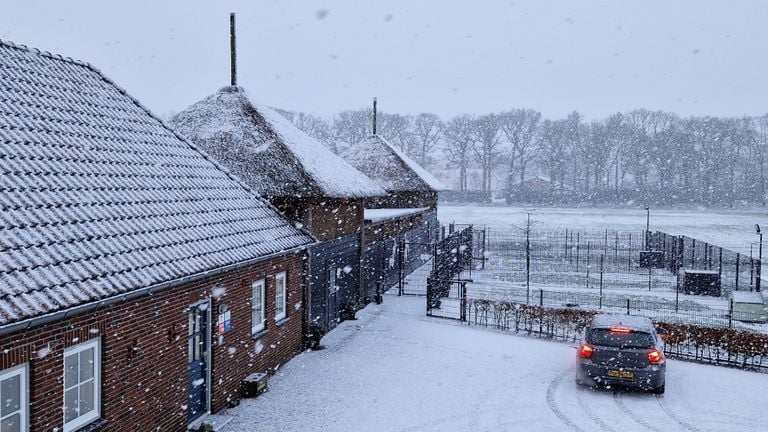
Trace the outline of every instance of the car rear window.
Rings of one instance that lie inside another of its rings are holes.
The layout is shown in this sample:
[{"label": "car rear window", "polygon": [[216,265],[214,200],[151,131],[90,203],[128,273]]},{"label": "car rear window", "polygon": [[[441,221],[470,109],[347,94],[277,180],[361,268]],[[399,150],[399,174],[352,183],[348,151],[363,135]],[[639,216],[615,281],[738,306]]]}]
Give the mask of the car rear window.
[{"label": "car rear window", "polygon": [[649,333],[636,331],[624,332],[616,332],[609,329],[593,329],[589,334],[587,340],[588,343],[596,345],[625,348],[648,348],[654,345],[653,336]]}]

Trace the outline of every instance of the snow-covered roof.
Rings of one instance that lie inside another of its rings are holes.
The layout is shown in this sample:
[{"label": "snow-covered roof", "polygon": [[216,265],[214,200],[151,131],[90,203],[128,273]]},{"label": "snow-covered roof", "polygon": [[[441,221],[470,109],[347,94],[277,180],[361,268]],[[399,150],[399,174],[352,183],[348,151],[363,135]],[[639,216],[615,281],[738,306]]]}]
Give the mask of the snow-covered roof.
[{"label": "snow-covered roof", "polygon": [[358,143],[349,147],[342,155],[346,160],[356,168],[375,180],[378,184],[389,192],[416,191],[439,191],[447,189],[442,183],[425,169],[379,135],[372,135]]},{"label": "snow-covered roof", "polygon": [[309,244],[314,239],[285,220],[270,204],[175,133],[130,96],[90,65],[0,41],[0,249],[0,325],[7,324],[217,269]]},{"label": "snow-covered roof", "polygon": [[362,198],[384,195],[384,191],[365,175],[357,170],[322,144],[298,129],[292,123],[270,108],[251,99],[241,87],[229,87],[223,88],[174,116],[170,122],[183,135],[202,148],[263,195],[271,197],[303,196],[312,197]]},{"label": "snow-covered roof", "polygon": [[765,303],[762,292],[735,291],[734,291],[731,294],[733,299],[735,303],[743,303],[758,304],[762,305]]},{"label": "snow-covered roof", "polygon": [[368,222],[378,222],[390,219],[394,219],[417,214],[430,210],[429,206],[422,208],[393,208],[371,209],[364,209],[364,220]]}]

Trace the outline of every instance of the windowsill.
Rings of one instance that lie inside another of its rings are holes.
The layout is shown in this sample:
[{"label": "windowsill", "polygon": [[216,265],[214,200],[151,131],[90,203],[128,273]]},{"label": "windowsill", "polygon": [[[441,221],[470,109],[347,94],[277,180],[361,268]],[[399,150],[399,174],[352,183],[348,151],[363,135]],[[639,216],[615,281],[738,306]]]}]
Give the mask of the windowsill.
[{"label": "windowsill", "polygon": [[77,432],[95,432],[103,430],[107,426],[108,422],[104,419],[100,418],[85,426],[77,430]]},{"label": "windowsill", "polygon": [[282,327],[283,326],[289,321],[289,317],[285,317],[278,320],[276,320],[275,323],[278,327]]},{"label": "windowsill", "polygon": [[252,333],[252,340],[257,340],[265,336],[268,332],[266,328],[254,333]]}]

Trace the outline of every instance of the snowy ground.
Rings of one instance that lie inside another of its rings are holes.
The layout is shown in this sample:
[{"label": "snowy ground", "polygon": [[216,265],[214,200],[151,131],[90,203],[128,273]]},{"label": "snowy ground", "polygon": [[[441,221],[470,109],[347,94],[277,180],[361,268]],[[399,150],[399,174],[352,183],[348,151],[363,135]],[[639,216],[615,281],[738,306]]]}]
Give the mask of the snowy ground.
[{"label": "snowy ground", "polygon": [[[438,208],[438,216],[442,223],[456,222],[499,227],[515,226],[523,229],[525,222],[529,211],[535,228],[551,229],[616,230],[644,230],[646,223],[646,212],[642,209],[549,208],[491,207],[476,206],[449,206],[441,203]],[[756,257],[758,239],[754,226],[757,222],[763,230],[768,229],[768,211],[759,209],[754,210],[670,210],[650,209],[650,229],[665,231],[671,234],[682,234],[739,252],[749,254],[751,244]],[[764,261],[768,260],[764,254]]]},{"label": "snowy ground", "polygon": [[507,431],[520,430],[543,431],[619,431],[652,430],[685,431],[750,431],[765,430],[763,393],[768,386],[768,375],[720,367],[671,360],[668,364],[667,393],[659,397],[649,394],[608,390],[594,391],[577,387],[573,380],[575,349],[570,345],[461,326],[456,322],[424,317],[424,298],[386,296],[383,305],[371,304],[359,314],[360,320],[344,322],[323,340],[327,348],[321,351],[303,353],[288,363],[271,379],[267,393],[228,411],[235,419],[227,431]]}]

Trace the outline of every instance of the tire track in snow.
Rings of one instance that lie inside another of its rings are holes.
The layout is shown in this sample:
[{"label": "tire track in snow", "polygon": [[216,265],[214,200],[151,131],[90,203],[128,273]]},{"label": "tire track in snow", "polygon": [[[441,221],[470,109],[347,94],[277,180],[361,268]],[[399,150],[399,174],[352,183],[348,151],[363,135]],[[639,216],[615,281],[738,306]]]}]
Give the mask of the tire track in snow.
[{"label": "tire track in snow", "polygon": [[658,403],[665,413],[670,417],[677,423],[688,431],[693,432],[699,432],[700,430],[694,426],[684,420],[673,411],[664,401],[662,395],[656,395],[656,399]]},{"label": "tire track in snow", "polygon": [[658,430],[652,426],[647,422],[638,416],[627,408],[618,392],[614,392],[614,401],[618,408],[630,418],[640,425],[644,427],[649,430],[656,432]]},{"label": "tire track in snow", "polygon": [[546,397],[547,402],[550,409],[561,422],[573,430],[574,431],[585,432],[580,428],[569,418],[564,414],[558,405],[555,400],[555,392],[564,378],[572,370],[566,370],[553,379],[547,388]]},{"label": "tire track in snow", "polygon": [[578,387],[576,394],[577,401],[579,405],[587,417],[594,422],[605,432],[617,432],[607,424],[595,414],[590,407],[589,404],[585,402],[582,393],[587,390]]}]

